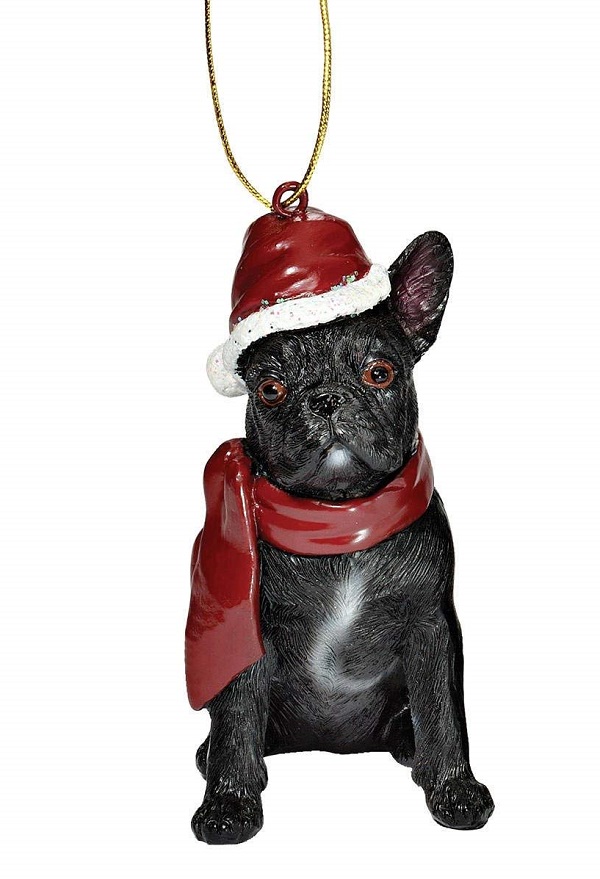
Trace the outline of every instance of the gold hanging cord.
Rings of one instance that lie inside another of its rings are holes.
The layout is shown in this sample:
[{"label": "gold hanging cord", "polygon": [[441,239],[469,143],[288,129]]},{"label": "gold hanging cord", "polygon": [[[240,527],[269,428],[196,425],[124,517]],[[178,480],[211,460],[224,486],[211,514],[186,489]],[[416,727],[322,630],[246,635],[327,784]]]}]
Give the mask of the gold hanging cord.
[{"label": "gold hanging cord", "polygon": [[[300,184],[291,195],[281,204],[286,208],[305,192],[313,175],[323,146],[328,123],[331,93],[331,36],[328,9],[328,0],[319,0],[322,21],[324,56],[321,115],[314,149],[305,174]],[[214,110],[222,144],[230,166],[245,188],[266,207],[271,208],[271,201],[263,196],[249,181],[240,168],[233,154],[228,138],[223,119],[218,93],[214,63],[211,30],[211,0],[205,0],[205,31],[207,62]]]}]

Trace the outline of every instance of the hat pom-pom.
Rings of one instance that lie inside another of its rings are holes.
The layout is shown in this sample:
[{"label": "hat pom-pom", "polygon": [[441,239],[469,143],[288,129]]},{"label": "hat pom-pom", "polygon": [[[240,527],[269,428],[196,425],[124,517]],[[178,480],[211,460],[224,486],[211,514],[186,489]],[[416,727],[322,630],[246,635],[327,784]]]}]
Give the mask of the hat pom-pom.
[{"label": "hat pom-pom", "polygon": [[209,380],[217,392],[224,396],[231,397],[241,396],[247,393],[246,385],[238,374],[228,369],[224,366],[223,359],[224,344],[220,344],[209,356],[206,367]]}]

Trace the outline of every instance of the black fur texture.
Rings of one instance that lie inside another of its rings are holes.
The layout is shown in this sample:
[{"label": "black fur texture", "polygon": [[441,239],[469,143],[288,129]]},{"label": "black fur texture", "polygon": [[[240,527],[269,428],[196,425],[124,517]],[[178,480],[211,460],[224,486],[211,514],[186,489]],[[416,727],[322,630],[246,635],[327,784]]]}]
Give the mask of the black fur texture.
[{"label": "black fur texture", "polygon": [[[261,543],[261,620],[266,656],[239,676],[208,705],[212,732],[197,754],[198,767],[207,780],[205,799],[191,822],[197,838],[212,844],[240,843],[254,836],[262,826],[261,793],[267,782],[265,755],[316,748],[341,753],[388,751],[401,764],[411,767],[413,780],[424,789],[427,805],[437,823],[459,830],[483,827],[494,808],[488,789],[474,778],[470,767],[462,688],[462,643],[452,596],[454,563],[452,539],[443,505],[436,491],[427,512],[410,527],[371,549],[344,555],[300,558]],[[372,311],[303,331],[277,333],[258,341],[246,352],[239,369],[249,388],[246,423],[247,450],[258,472],[293,495],[336,500],[369,495],[395,476],[414,451],[417,438],[418,410],[412,368],[437,337],[452,277],[452,252],[446,237],[433,231],[417,238],[390,268],[392,296]],[[394,366],[394,379],[387,389],[367,385],[361,378],[365,365],[382,358]],[[257,388],[269,377],[283,383],[288,393],[283,403],[271,409],[258,399]],[[314,404],[317,395],[328,395],[326,408]]]}]

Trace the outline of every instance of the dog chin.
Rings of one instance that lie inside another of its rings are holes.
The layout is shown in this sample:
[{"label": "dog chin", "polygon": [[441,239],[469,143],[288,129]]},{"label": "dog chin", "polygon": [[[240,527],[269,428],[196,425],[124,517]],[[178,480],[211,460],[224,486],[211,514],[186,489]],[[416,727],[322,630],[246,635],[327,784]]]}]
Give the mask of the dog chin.
[{"label": "dog chin", "polygon": [[369,494],[381,483],[382,474],[372,470],[356,455],[342,443],[336,441],[322,451],[312,474],[303,474],[303,478],[295,485],[288,485],[287,490],[305,496],[334,501],[348,499]]}]

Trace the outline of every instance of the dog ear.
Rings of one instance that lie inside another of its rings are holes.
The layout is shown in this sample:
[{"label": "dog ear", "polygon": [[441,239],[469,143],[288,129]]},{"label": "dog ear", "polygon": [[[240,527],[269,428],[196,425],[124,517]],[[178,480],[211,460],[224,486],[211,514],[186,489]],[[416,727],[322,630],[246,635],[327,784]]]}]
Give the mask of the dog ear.
[{"label": "dog ear", "polygon": [[418,361],[436,339],[447,302],[453,270],[453,257],[450,243],[444,235],[435,231],[425,233],[414,240],[390,267],[391,295],[392,310],[413,347]]}]

